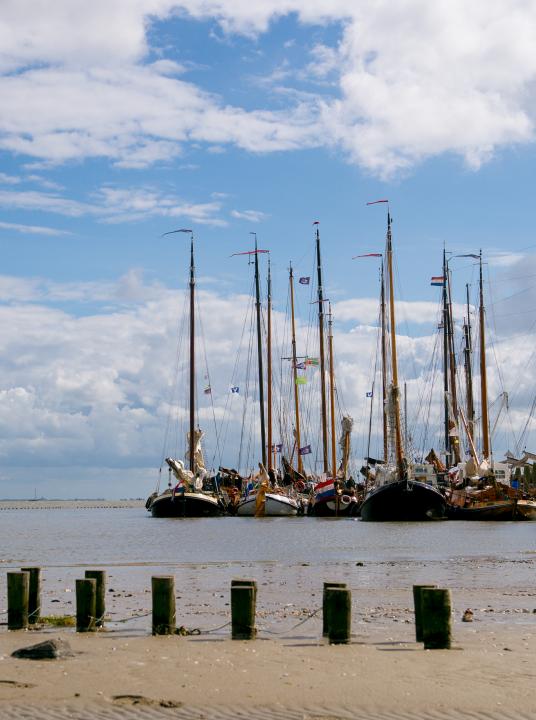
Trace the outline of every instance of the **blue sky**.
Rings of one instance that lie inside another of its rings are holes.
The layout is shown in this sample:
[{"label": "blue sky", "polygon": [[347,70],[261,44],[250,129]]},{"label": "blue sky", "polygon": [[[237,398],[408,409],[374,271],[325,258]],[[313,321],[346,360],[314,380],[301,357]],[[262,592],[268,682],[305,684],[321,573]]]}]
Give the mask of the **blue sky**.
[{"label": "blue sky", "polygon": [[[199,285],[210,316],[206,325],[209,357],[215,357],[215,405],[222,418],[251,279],[246,262],[228,256],[251,245],[251,230],[271,252],[276,306],[284,326],[288,262],[293,260],[298,275],[312,272],[313,220],[320,220],[327,293],[334,304],[336,344],[341,370],[340,388],[356,421],[355,446],[362,446],[365,392],[369,386],[378,278],[375,262],[351,261],[352,255],[383,249],[385,210],[365,203],[386,196],[391,202],[401,305],[402,367],[417,399],[430,380],[425,369],[433,348],[438,293],[428,282],[440,270],[442,246],[455,253],[483,250],[490,287],[490,351],[504,367],[491,386],[494,399],[504,387],[513,397],[507,427],[495,442],[499,454],[520,439],[532,400],[531,344],[536,307],[532,193],[534,186],[534,35],[536,11],[522,0],[466,3],[409,0],[394,7],[387,0],[348,2],[280,0],[247,3],[242,0],[157,0],[35,3],[12,0],[0,8],[0,79],[3,101],[0,111],[0,297],[5,333],[0,352],[3,379],[0,385],[0,497],[32,496],[35,482],[43,495],[143,495],[151,487],[160,459],[180,308],[179,290],[186,279],[187,248],[183,236],[159,237],[170,229],[187,226],[196,230]],[[473,268],[453,261],[455,298],[462,303],[465,283],[474,280]],[[222,461],[233,464],[237,449],[230,444]],[[303,296],[299,306],[304,326],[310,310]]]}]

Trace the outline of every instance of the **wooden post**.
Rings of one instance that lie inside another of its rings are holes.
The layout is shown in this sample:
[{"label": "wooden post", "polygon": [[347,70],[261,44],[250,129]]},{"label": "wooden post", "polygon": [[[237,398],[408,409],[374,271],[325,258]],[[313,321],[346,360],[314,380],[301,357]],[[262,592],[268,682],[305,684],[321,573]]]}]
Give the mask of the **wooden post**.
[{"label": "wooden post", "polygon": [[28,614],[28,620],[29,624],[35,624],[38,622],[41,612],[41,568],[37,567],[25,567],[20,570],[29,574],[29,591]]},{"label": "wooden post", "polygon": [[326,590],[329,588],[345,588],[347,587],[346,583],[338,582],[324,582],[323,587],[323,624],[322,633],[323,637],[328,637],[329,633],[328,621],[326,607]]},{"label": "wooden post", "polygon": [[328,587],[326,590],[326,612],[328,628],[328,636],[330,644],[346,644],[350,642],[351,632],[351,592],[348,588]]},{"label": "wooden post", "polygon": [[427,584],[429,585],[414,585],[413,589],[414,607],[415,625],[416,642],[423,642],[422,625],[422,589],[432,589],[437,588],[437,585]]},{"label": "wooden post", "polygon": [[154,576],[151,578],[152,588],[152,635],[163,635],[174,634],[176,629],[176,614],[174,576]]},{"label": "wooden post", "polygon": [[96,594],[95,623],[96,627],[104,627],[105,603],[106,575],[106,571],[100,570],[85,570],[85,578],[91,579],[92,578],[96,580]]},{"label": "wooden post", "polygon": [[7,579],[8,620],[8,629],[12,630],[27,629],[28,625],[29,584],[29,574],[26,572],[7,572]]},{"label": "wooden post", "polygon": [[90,632],[95,630],[96,608],[96,580],[92,578],[76,579],[76,632]]},{"label": "wooden post", "polygon": [[231,607],[232,629],[232,640],[250,640],[255,638],[256,634],[255,622],[256,604],[256,585],[245,585],[231,584]]},{"label": "wooden post", "polygon": [[255,594],[255,602],[256,600],[258,587],[257,586],[257,581],[253,579],[231,579],[231,587],[238,586],[249,586],[254,588]]},{"label": "wooden post", "polygon": [[424,649],[450,649],[451,645],[452,626],[451,615],[451,597],[450,590],[446,589],[422,589],[422,625]]}]

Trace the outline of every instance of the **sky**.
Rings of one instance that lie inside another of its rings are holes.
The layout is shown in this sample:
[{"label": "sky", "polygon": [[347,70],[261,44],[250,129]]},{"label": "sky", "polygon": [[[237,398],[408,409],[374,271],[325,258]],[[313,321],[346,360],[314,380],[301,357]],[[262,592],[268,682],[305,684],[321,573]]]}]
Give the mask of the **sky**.
[{"label": "sky", "polygon": [[[364,451],[377,330],[378,262],[352,259],[357,254],[382,251],[385,237],[385,206],[367,206],[366,202],[388,197],[393,218],[401,375],[408,387],[408,420],[416,446],[440,446],[441,391],[435,368],[439,294],[429,277],[440,274],[443,248],[450,254],[457,333],[461,329],[466,282],[475,301],[476,266],[455,254],[484,252],[492,422],[499,416],[501,392],[509,392],[509,408],[501,410],[493,442],[496,454],[535,447],[533,427],[536,243],[533,232],[536,96],[536,6],[530,0],[401,0],[395,4],[386,0],[182,0],[4,0],[0,7],[0,316],[0,497],[145,497],[154,487],[167,440],[180,452],[180,425],[170,425],[169,414],[185,415],[181,389],[175,390],[188,259],[188,236],[162,234],[184,226],[194,231],[205,363],[199,382],[199,419],[205,426],[209,462],[237,465],[241,415],[253,418],[254,398],[230,397],[230,385],[246,386],[246,350],[241,339],[248,315],[253,268],[233,253],[251,249],[254,231],[262,248],[270,251],[279,352],[285,352],[288,269],[291,260],[297,277],[313,275],[314,221],[320,222],[326,295],[332,300],[338,393],[353,420],[356,456]],[[312,353],[310,290],[297,287],[298,339],[304,352]],[[307,431],[314,446],[314,420]],[[308,393],[315,395],[313,372]]]}]

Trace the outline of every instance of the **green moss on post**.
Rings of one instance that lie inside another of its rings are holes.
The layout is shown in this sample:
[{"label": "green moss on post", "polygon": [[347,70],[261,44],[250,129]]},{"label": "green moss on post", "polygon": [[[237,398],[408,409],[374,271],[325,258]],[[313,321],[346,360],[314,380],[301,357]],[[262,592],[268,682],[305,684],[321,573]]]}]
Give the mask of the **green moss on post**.
[{"label": "green moss on post", "polygon": [[243,585],[231,584],[231,607],[232,629],[232,639],[237,640],[250,640],[255,638],[256,634],[255,622],[256,604],[256,585]]},{"label": "green moss on post", "polygon": [[414,585],[413,589],[414,607],[415,625],[416,642],[423,642],[422,625],[422,589],[430,589],[437,588],[437,585],[427,584],[429,585]]},{"label": "green moss on post", "polygon": [[29,585],[29,574],[26,572],[7,572],[7,579],[8,620],[8,629],[13,630],[26,629],[28,625]]},{"label": "green moss on post", "polygon": [[85,579],[76,579],[76,632],[91,632],[95,630],[96,608],[96,580],[87,578]]},{"label": "green moss on post", "polygon": [[161,635],[174,634],[176,627],[176,608],[175,601],[174,576],[154,576],[151,578],[152,588],[152,635]]},{"label": "green moss on post", "polygon": [[29,624],[34,624],[38,622],[41,614],[41,568],[37,567],[25,567],[20,570],[29,574],[29,591],[28,614],[28,620]]},{"label": "green moss on post", "polygon": [[452,628],[451,609],[451,596],[449,589],[422,589],[422,625],[424,649],[450,649],[451,645]]},{"label": "green moss on post", "polygon": [[85,570],[85,578],[92,578],[96,580],[96,603],[95,616],[96,618],[95,623],[96,627],[104,627],[105,603],[106,573],[106,571],[101,570]]},{"label": "green moss on post", "polygon": [[345,588],[347,587],[346,583],[338,582],[323,582],[323,624],[322,633],[323,637],[328,637],[329,633],[327,616],[326,607],[326,592],[327,588]]},{"label": "green moss on post", "polygon": [[328,636],[330,644],[346,644],[350,642],[351,632],[351,592],[348,588],[328,587],[326,590],[326,601],[325,608],[328,630]]}]

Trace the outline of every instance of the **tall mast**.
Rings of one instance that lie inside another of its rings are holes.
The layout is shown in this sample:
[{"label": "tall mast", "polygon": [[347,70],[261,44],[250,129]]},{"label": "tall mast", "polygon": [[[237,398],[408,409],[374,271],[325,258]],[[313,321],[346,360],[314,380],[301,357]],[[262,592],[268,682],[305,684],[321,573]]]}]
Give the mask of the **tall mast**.
[{"label": "tall mast", "polygon": [[303,461],[299,451],[301,444],[299,405],[299,395],[297,379],[298,378],[297,369],[296,337],[295,328],[294,297],[293,270],[290,264],[289,273],[291,312],[292,351],[293,382],[294,388],[295,412],[295,419],[296,441],[298,468],[298,473],[303,474]]},{"label": "tall mast", "polygon": [[327,426],[326,390],[325,373],[324,333],[324,323],[322,275],[320,248],[320,239],[319,230],[317,224],[316,233],[316,251],[317,267],[318,289],[318,308],[319,330],[320,366],[321,388],[322,437],[323,445],[323,469],[324,473],[328,473],[328,449]]},{"label": "tall mast", "polygon": [[190,372],[189,425],[189,463],[191,472],[195,472],[195,460],[194,456],[195,438],[195,313],[195,276],[194,253],[194,236],[191,232],[190,265],[190,279],[189,283],[190,293]]},{"label": "tall mast", "polygon": [[446,262],[447,277],[446,275],[448,304],[448,328],[449,350],[450,384],[450,393],[452,409],[451,427],[454,422],[453,430],[456,435],[450,435],[451,440],[450,445],[454,464],[458,464],[461,461],[458,433],[457,429],[459,416],[457,399],[456,376],[456,362],[454,344],[454,328],[452,304],[451,277],[451,273]]},{"label": "tall mast", "polygon": [[444,411],[444,437],[446,461],[445,464],[448,467],[451,463],[451,447],[449,429],[449,403],[448,399],[449,387],[449,345],[448,338],[449,328],[448,305],[447,282],[447,275],[448,269],[446,259],[446,252],[444,248],[443,255],[443,369]]},{"label": "tall mast", "polygon": [[480,250],[479,284],[480,304],[480,362],[481,384],[481,406],[482,428],[482,453],[484,459],[488,459],[490,455],[489,426],[488,412],[487,391],[486,361],[485,352],[485,315],[483,295],[482,250]]},{"label": "tall mast", "polygon": [[261,446],[262,462],[265,468],[267,464],[266,451],[265,409],[264,406],[264,380],[262,350],[261,315],[260,286],[257,240],[257,233],[252,233],[255,237],[255,248],[254,257],[255,279],[256,303],[257,335],[258,375],[259,391],[259,403],[261,430]]},{"label": "tall mast", "polygon": [[465,341],[464,356],[464,360],[466,380],[467,412],[467,419],[468,431],[472,441],[474,442],[474,406],[472,376],[472,348],[471,325],[470,313],[469,290],[469,284],[466,285],[467,305],[467,321],[464,325],[464,337]]},{"label": "tall mast", "polygon": [[268,453],[270,460],[270,466],[272,466],[273,452],[272,427],[272,354],[271,319],[272,308],[271,285],[271,273],[270,260],[268,257],[267,301],[267,420],[268,426],[267,445]]},{"label": "tall mast", "polygon": [[394,298],[394,285],[392,255],[391,218],[389,209],[388,211],[387,246],[387,263],[389,286],[390,320],[391,348],[392,376],[392,387],[394,407],[395,437],[395,453],[397,465],[399,472],[405,474],[404,461],[404,451],[402,445],[400,414],[400,396],[398,384],[398,370],[396,344],[396,328]]},{"label": "tall mast", "polygon": [[333,336],[332,325],[332,319],[331,304],[329,304],[328,336],[329,358],[330,395],[330,408],[331,430],[331,444],[332,476],[334,480],[337,476],[336,453],[335,413],[335,399],[334,376]]},{"label": "tall mast", "polygon": [[383,426],[383,446],[384,462],[386,463],[388,459],[388,436],[387,413],[387,357],[386,334],[386,312],[385,291],[384,262],[382,257],[381,268],[381,343],[382,365],[382,404]]}]

